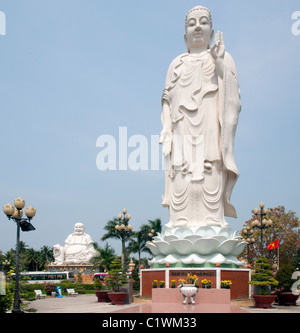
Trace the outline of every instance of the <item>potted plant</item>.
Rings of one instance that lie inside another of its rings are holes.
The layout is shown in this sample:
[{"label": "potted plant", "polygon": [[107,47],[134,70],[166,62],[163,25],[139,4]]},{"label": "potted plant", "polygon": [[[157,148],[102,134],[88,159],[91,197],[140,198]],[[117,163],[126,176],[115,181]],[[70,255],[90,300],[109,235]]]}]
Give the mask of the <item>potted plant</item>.
[{"label": "potted plant", "polygon": [[171,288],[176,288],[176,280],[171,280]]},{"label": "potted plant", "polygon": [[292,293],[291,289],[294,282],[295,282],[292,278],[293,273],[295,272],[295,268],[290,263],[286,263],[281,266],[276,275],[276,279],[277,279],[279,283],[278,285],[279,289],[277,292],[277,297],[279,305],[283,305],[290,306],[290,305],[295,306],[297,305],[296,302],[299,296],[299,295]]},{"label": "potted plant", "polygon": [[110,300],[107,294],[107,293],[111,291],[107,290],[103,290],[103,285],[100,279],[98,278],[96,278],[94,283],[95,289],[95,294],[97,298],[97,302],[110,302]]},{"label": "potted plant", "polygon": [[221,280],[220,282],[221,288],[226,289],[230,289],[231,284],[232,286],[232,281],[230,280]]},{"label": "potted plant", "polygon": [[255,293],[253,296],[255,303],[255,307],[260,308],[272,308],[272,303],[276,300],[276,295],[271,295],[271,287],[275,287],[278,285],[278,281],[274,279],[274,275],[271,270],[271,266],[266,258],[261,257],[256,260],[254,268],[255,273],[252,273],[250,284],[255,286]]},{"label": "potted plant", "polygon": [[116,259],[112,261],[111,268],[108,273],[108,275],[105,279],[105,284],[106,284],[108,288],[112,290],[111,292],[107,293],[108,296],[111,301],[111,304],[118,305],[120,305],[125,304],[125,300],[128,294],[128,292],[120,292],[120,287],[128,283],[126,275],[123,271],[123,270],[120,258],[116,258]]},{"label": "potted plant", "polygon": [[211,288],[212,282],[210,280],[204,279],[202,281],[201,279],[202,288],[209,289]]},{"label": "potted plant", "polygon": [[154,280],[152,283],[152,287],[155,288],[157,288],[158,284],[158,280]]},{"label": "potted plant", "polygon": [[165,284],[165,281],[159,281],[159,284],[160,288],[164,288]]}]

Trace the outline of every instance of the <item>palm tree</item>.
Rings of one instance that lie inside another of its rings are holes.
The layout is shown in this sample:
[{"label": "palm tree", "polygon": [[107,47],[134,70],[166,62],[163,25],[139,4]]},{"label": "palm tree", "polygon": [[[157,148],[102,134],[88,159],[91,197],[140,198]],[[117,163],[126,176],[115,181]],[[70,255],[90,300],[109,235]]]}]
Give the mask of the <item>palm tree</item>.
[{"label": "palm tree", "polygon": [[27,249],[25,253],[24,259],[26,263],[26,270],[31,271],[37,271],[38,269],[39,256],[39,252],[35,250],[32,248],[28,249]]},{"label": "palm tree", "polygon": [[1,250],[0,251],[0,262],[4,261],[5,259],[5,257]]},{"label": "palm tree", "polygon": [[120,234],[115,228],[119,221],[117,218],[112,219],[114,220],[109,220],[105,226],[104,229],[105,230],[108,232],[104,234],[101,239],[103,241],[111,238],[114,239],[120,239],[121,241],[121,236]]},{"label": "palm tree", "polygon": [[24,243],[26,242],[20,241],[19,244],[19,254],[21,255],[22,253],[26,253],[25,252],[28,247],[29,246]]},{"label": "palm tree", "polygon": [[156,218],[155,220],[148,220],[148,224],[151,230],[154,230],[154,233],[161,233],[162,229],[162,225],[161,220],[160,218]]},{"label": "palm tree", "polygon": [[147,249],[146,244],[150,239],[148,235],[149,231],[149,230],[148,226],[144,225],[142,225],[140,231],[136,232],[133,233],[133,237],[129,243],[128,247],[130,251],[130,252],[139,254],[138,255],[138,267],[140,267],[141,263],[141,256],[142,252],[148,252],[148,247]]},{"label": "palm tree", "polygon": [[94,267],[102,268],[107,271],[108,271],[112,262],[116,257],[115,250],[108,245],[108,243],[105,244],[104,248],[101,248],[95,241],[94,246],[95,250],[98,252],[98,256],[95,256],[92,260],[93,264],[94,262]]},{"label": "palm tree", "polygon": [[11,249],[5,253],[5,259],[11,263],[11,266],[15,265],[15,261],[16,251],[13,249]]},{"label": "palm tree", "polygon": [[49,247],[44,245],[40,250],[40,269],[48,268],[47,267],[50,262],[54,261],[53,250],[53,249]]},{"label": "palm tree", "polygon": [[[128,251],[128,250],[126,246],[126,242],[131,239],[132,235],[133,237],[133,232],[132,231],[127,229],[127,223],[126,225],[126,229],[120,229],[116,230],[116,226],[122,224],[124,220],[120,220],[116,218],[112,220],[108,221],[104,228],[107,232],[107,233],[102,236],[101,240],[103,241],[109,239],[109,238],[121,240],[122,244],[122,261],[123,267],[125,270],[126,255],[127,257]],[[128,224],[128,219],[127,222]]]},{"label": "palm tree", "polygon": [[161,221],[158,217],[157,219],[153,220],[148,220],[148,224],[145,224],[141,226],[140,231],[134,233],[134,237],[133,238],[129,244],[129,248],[132,253],[136,253],[138,254],[138,258],[139,266],[140,268],[141,262],[141,255],[143,252],[151,255],[152,254],[150,250],[146,247],[147,242],[151,240],[152,236],[150,235],[153,235],[157,233],[160,233],[162,228]]}]

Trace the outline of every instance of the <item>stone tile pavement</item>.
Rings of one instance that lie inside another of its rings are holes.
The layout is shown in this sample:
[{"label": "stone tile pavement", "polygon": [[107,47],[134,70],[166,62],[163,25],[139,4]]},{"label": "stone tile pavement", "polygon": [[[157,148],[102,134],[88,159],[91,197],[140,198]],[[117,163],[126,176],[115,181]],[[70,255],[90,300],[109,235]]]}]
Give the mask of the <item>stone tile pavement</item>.
[{"label": "stone tile pavement", "polygon": [[161,305],[157,303],[152,304],[151,300],[144,300],[137,298],[133,303],[124,305],[112,305],[109,303],[98,303],[95,295],[79,295],[74,297],[66,296],[59,298],[53,298],[39,299],[32,302],[28,305],[28,308],[36,309],[36,313],[300,313],[300,297],[297,303],[299,306],[280,306],[275,303],[272,309],[258,309],[254,307],[252,300],[236,301],[232,301],[230,305],[216,306],[212,306],[208,304],[202,305],[184,305],[180,303],[174,304],[162,303]]}]

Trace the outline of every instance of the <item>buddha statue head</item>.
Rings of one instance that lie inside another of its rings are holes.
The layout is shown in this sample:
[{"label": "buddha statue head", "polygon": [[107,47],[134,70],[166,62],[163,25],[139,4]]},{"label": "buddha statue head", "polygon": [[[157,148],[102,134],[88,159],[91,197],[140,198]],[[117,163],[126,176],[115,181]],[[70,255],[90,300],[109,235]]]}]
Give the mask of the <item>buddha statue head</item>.
[{"label": "buddha statue head", "polygon": [[214,33],[212,25],[212,19],[210,11],[205,7],[200,6],[196,6],[189,11],[186,16],[185,23],[185,33],[184,37],[188,52],[197,49],[209,49]]},{"label": "buddha statue head", "polygon": [[76,223],[74,227],[74,234],[77,235],[83,235],[85,230],[84,224],[80,223]]}]

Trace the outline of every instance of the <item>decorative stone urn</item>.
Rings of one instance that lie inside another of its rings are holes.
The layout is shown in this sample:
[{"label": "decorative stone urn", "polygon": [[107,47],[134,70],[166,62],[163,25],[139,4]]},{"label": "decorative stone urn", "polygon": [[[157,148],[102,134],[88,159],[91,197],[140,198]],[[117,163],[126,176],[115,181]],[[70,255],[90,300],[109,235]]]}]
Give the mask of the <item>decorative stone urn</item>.
[{"label": "decorative stone urn", "polygon": [[198,288],[194,285],[196,284],[184,284],[180,289],[180,291],[182,294],[184,298],[183,304],[186,304],[188,300],[188,304],[195,304],[195,296],[198,291]]}]

